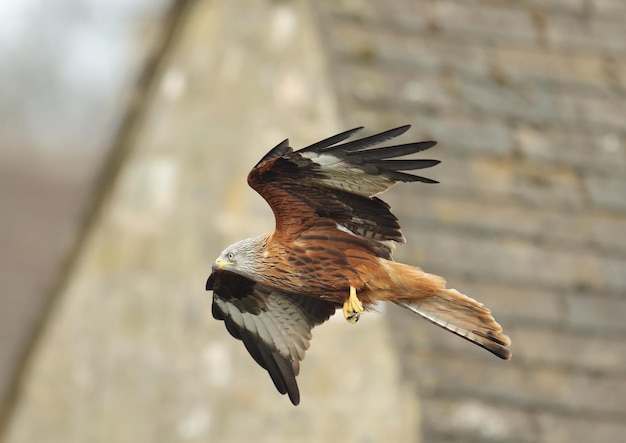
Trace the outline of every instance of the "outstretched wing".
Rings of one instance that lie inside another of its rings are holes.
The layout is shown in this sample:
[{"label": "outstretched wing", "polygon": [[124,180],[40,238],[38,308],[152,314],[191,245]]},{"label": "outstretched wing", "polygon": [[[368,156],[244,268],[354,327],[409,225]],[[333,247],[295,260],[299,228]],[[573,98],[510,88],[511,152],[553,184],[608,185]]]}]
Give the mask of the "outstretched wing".
[{"label": "outstretched wing", "polygon": [[391,241],[405,242],[397,218],[391,213],[389,205],[376,196],[400,181],[409,182],[438,183],[434,180],[405,172],[436,166],[440,161],[424,159],[396,159],[431,148],[436,142],[428,141],[373,148],[372,147],[402,134],[409,129],[407,125],[353,141],[341,143],[363,128],[356,128],[331,137],[294,152],[289,146],[288,139],[282,142],[265,155],[249,174],[248,182],[270,205],[276,217],[276,235],[289,239],[312,226],[325,226],[345,230],[369,242],[380,256],[390,258],[390,249],[387,243]]},{"label": "outstretched wing", "polygon": [[231,335],[242,341],[250,354],[258,364],[267,370],[280,394],[287,394],[294,405],[299,404],[300,398],[296,377],[299,373],[299,367],[312,338],[311,329],[327,320],[335,311],[337,307],[334,303],[322,299],[287,293],[271,288],[235,273],[219,270],[210,275],[206,285],[206,290],[213,290],[213,302],[212,309],[213,317],[224,322]]}]

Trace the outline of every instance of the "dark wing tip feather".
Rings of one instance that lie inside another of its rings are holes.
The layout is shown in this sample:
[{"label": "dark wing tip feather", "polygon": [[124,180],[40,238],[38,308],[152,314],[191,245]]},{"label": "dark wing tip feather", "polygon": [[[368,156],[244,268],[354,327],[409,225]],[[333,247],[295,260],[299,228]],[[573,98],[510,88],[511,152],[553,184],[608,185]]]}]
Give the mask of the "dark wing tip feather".
[{"label": "dark wing tip feather", "polygon": [[407,155],[424,151],[436,145],[438,143],[434,141],[424,141],[422,142],[418,142],[377,148],[353,152],[348,152],[347,155],[350,161],[365,160],[377,160],[393,158]]},{"label": "dark wing tip feather", "polygon": [[424,177],[416,175],[403,172],[393,171],[386,171],[385,175],[391,179],[397,182],[420,182],[428,184],[438,184],[439,181]]},{"label": "dark wing tip feather", "polygon": [[[276,352],[272,352],[271,356],[274,361],[274,364],[278,372],[276,375],[277,377],[280,373],[280,377],[286,391],[281,393],[287,393],[291,402],[296,407],[300,401],[300,394],[296,379],[291,362],[286,359]],[[270,371],[270,375],[274,380],[274,377]]]},{"label": "dark wing tip feather", "polygon": [[280,143],[273,148],[267,153],[263,157],[255,166],[255,168],[267,161],[272,159],[280,157],[288,153],[292,152],[292,148],[289,145],[289,139],[285,139]]},{"label": "dark wing tip feather", "polygon": [[256,337],[246,330],[241,339],[249,353],[260,366],[266,369],[276,388],[282,395],[287,394],[294,405],[298,405],[300,400],[300,394],[296,379],[296,375],[291,361],[283,356],[278,352],[270,350],[264,346],[259,346]]},{"label": "dark wing tip feather", "polygon": [[299,150],[298,152],[307,152],[311,151],[315,152],[319,152],[339,143],[344,140],[348,139],[354,134],[365,128],[361,126],[343,132],[333,136],[327,138],[306,147]]},{"label": "dark wing tip feather", "polygon": [[411,125],[406,125],[395,128],[376,134],[339,145],[327,147],[317,152],[328,152],[336,150],[347,153],[362,150],[374,145],[382,143],[390,139],[400,136],[410,129]]},{"label": "dark wing tip feather", "polygon": [[442,162],[440,160],[422,159],[418,159],[414,160],[365,160],[363,164],[371,165],[382,171],[393,171],[414,170],[427,168],[435,166]]},{"label": "dark wing tip feather", "polygon": [[440,162],[439,160],[423,159],[418,159],[416,160],[387,160],[367,161],[363,162],[363,166],[368,167],[366,166],[374,167],[378,172],[383,174],[393,180],[403,182],[419,182],[431,184],[439,183],[438,181],[428,178],[400,171],[410,171],[428,168],[438,165]]}]

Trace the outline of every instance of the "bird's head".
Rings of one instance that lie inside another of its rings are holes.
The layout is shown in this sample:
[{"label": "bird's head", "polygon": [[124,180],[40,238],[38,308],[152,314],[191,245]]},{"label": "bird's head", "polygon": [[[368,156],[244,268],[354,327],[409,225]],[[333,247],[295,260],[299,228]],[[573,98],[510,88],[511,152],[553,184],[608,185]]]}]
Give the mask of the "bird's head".
[{"label": "bird's head", "polygon": [[258,264],[265,250],[267,242],[267,235],[259,236],[242,240],[226,248],[217,258],[214,263],[212,268],[213,272],[220,270],[226,270],[255,280],[259,279],[257,270]]}]

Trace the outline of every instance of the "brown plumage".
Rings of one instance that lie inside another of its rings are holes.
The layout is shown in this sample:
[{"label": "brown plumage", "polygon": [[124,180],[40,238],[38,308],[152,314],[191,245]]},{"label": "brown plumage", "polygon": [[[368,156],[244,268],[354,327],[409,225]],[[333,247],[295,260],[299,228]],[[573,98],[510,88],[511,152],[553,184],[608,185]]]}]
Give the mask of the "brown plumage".
[{"label": "brown plumage", "polygon": [[397,158],[429,149],[436,142],[421,142],[375,148],[371,147],[406,132],[410,126],[402,126],[379,134],[341,144],[362,127],[347,131],[294,152],[286,139],[265,155],[249,174],[248,182],[269,204],[275,214],[276,226],[274,233],[243,240],[225,249],[215,262],[206,288],[213,291],[213,316],[224,321],[229,332],[242,341],[255,360],[268,371],[279,392],[288,394],[294,404],[299,404],[299,392],[295,378],[311,338],[311,329],[329,318],[341,306],[347,320],[354,324],[363,311],[380,301],[391,301],[482,347],[503,359],[510,359],[509,340],[485,306],[453,289],[446,288],[444,278],[423,272],[420,268],[394,262],[391,255],[394,242],[405,242],[398,221],[386,203],[376,197],[399,181],[433,183],[437,181],[404,172],[430,167],[440,163],[435,160]]}]

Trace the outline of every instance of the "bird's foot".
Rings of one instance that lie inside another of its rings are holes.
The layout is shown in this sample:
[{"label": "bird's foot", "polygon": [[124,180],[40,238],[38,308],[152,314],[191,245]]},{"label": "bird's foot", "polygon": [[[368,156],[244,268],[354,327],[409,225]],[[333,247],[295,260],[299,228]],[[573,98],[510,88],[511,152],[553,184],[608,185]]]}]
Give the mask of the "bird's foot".
[{"label": "bird's foot", "polygon": [[360,316],[364,311],[363,306],[361,302],[357,297],[356,288],[350,285],[350,294],[348,300],[344,303],[343,308],[344,317],[349,323],[354,324],[359,320]]}]

